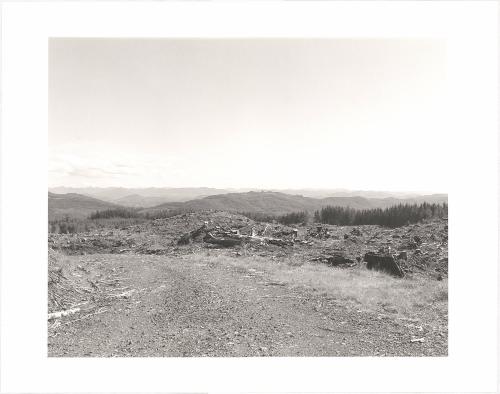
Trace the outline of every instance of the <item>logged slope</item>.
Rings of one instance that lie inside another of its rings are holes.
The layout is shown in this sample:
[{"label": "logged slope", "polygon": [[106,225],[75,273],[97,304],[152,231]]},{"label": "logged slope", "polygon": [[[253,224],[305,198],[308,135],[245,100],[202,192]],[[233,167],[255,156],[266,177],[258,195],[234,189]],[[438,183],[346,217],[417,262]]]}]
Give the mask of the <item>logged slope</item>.
[{"label": "logged slope", "polygon": [[238,212],[264,212],[270,214],[279,214],[304,210],[314,210],[318,203],[318,200],[312,198],[275,192],[252,192],[245,193],[232,193],[208,196],[204,198],[189,201],[182,203],[162,204],[152,209],[178,209],[191,211],[212,210],[220,210]]},{"label": "logged slope", "polygon": [[174,209],[189,211],[216,210],[220,210],[236,212],[260,212],[268,214],[281,214],[300,211],[313,211],[328,205],[335,206],[350,207],[356,209],[384,208],[395,205],[408,203],[409,204],[426,202],[447,202],[447,195],[440,195],[420,196],[415,198],[405,199],[399,199],[391,197],[387,198],[367,198],[358,196],[342,197],[333,197],[318,199],[296,195],[291,195],[279,192],[256,192],[253,191],[245,193],[234,193],[214,195],[203,198],[180,203],[170,203],[162,204],[152,208],[151,210]]},{"label": "logged slope", "polygon": [[296,195],[292,195],[276,192],[249,192],[247,193],[232,193],[220,195],[209,196],[199,200],[187,201],[184,205],[193,210],[206,209],[210,209],[236,211],[243,212],[264,212],[272,214],[276,214],[314,209],[317,204],[316,199]]},{"label": "logged slope", "polygon": [[98,210],[117,208],[121,206],[119,205],[107,202],[94,198],[74,193],[63,194],[59,194],[48,192],[48,215],[49,219],[56,219],[65,217],[66,215],[73,218],[80,218],[87,217],[89,214]]}]

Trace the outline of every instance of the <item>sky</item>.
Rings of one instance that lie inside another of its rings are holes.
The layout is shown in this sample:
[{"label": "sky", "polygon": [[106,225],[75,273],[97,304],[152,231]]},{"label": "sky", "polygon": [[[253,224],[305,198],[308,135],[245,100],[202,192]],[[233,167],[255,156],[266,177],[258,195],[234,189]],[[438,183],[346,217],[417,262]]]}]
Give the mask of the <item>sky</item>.
[{"label": "sky", "polygon": [[150,187],[287,188],[343,188],[359,190],[421,191],[447,192],[447,120],[446,49],[444,41],[425,39],[131,39],[52,38],[49,43],[49,186],[85,187],[92,186]]}]

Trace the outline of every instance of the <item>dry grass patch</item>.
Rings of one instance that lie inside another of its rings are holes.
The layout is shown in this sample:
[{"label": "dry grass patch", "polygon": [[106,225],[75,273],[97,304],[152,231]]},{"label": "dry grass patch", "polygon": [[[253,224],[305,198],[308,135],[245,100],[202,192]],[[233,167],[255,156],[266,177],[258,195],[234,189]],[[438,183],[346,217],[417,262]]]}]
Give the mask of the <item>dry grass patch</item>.
[{"label": "dry grass patch", "polygon": [[399,314],[406,317],[417,318],[424,313],[429,318],[441,319],[447,315],[448,305],[448,286],[447,281],[440,281],[424,278],[395,278],[386,274],[361,268],[350,269],[334,268],[319,264],[303,262],[293,258],[279,261],[257,256],[243,256],[235,258],[227,256],[195,256],[200,259],[213,264],[228,264],[242,268],[252,268],[256,270],[266,272],[273,280],[286,283],[292,286],[301,287],[305,286],[344,303],[350,304],[358,309],[393,314]]}]

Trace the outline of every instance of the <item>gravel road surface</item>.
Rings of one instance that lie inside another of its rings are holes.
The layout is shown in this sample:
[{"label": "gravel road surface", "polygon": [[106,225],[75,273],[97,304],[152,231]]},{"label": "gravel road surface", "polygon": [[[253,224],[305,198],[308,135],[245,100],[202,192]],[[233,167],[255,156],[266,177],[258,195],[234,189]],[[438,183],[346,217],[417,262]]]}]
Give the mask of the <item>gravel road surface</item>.
[{"label": "gravel road surface", "polygon": [[[79,357],[106,357],[153,356],[157,357],[208,356],[242,357],[247,356],[447,356],[447,335],[424,325],[416,330],[408,319],[362,311],[306,286],[297,286],[276,282],[265,272],[235,266],[226,263],[200,260],[193,263],[188,256],[174,257],[129,254],[131,255],[92,255],[67,257],[84,272],[98,272],[94,282],[97,288],[97,295],[74,314],[49,322],[48,356]],[[422,342],[412,341],[416,337],[426,338]]]}]

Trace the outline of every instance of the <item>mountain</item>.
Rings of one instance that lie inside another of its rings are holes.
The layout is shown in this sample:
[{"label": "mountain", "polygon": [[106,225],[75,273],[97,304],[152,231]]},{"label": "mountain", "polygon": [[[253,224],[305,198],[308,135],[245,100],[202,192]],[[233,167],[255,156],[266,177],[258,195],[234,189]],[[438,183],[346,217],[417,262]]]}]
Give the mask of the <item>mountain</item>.
[{"label": "mountain", "polygon": [[357,209],[383,208],[399,204],[409,204],[427,202],[447,202],[447,195],[441,195],[419,196],[418,198],[404,199],[400,199],[391,197],[385,198],[369,198],[357,196],[349,197],[331,197],[320,199],[269,191],[261,192],[250,191],[245,193],[233,193],[214,195],[199,199],[183,202],[161,204],[145,211],[172,210],[194,211],[207,210],[223,210],[237,212],[258,212],[275,215],[300,211],[313,211],[328,205],[335,206],[349,207]]},{"label": "mountain", "polygon": [[[178,202],[187,201],[204,197],[211,195],[229,193],[230,189],[221,189],[204,187],[186,188],[137,188],[105,187],[103,188],[97,187],[75,188],[65,187],[48,188],[51,193],[63,194],[74,193],[91,197],[106,201],[133,207],[140,206],[147,207],[169,202]],[[143,197],[142,201],[139,197]]]},{"label": "mountain", "polygon": [[414,204],[413,203],[419,204],[424,202],[431,203],[443,203],[448,202],[448,195],[446,194],[431,194],[433,195],[428,195],[420,196],[413,198],[407,199],[408,203]]},{"label": "mountain", "polygon": [[[233,193],[241,193],[253,191],[258,192],[264,189],[256,188],[244,188],[232,189],[226,188],[222,189],[205,187],[173,188],[168,187],[160,188],[155,187],[145,188],[101,187],[74,188],[66,187],[49,188],[50,192],[61,194],[76,193],[127,206],[136,207],[140,206],[145,207],[149,207],[169,202],[181,202],[199,199],[209,196]],[[266,189],[266,191],[276,192],[291,195],[297,195],[319,199],[331,197],[346,197],[385,198],[397,198],[399,199],[418,198],[422,193],[354,190],[342,189],[319,189],[305,188],[303,189]]]},{"label": "mountain", "polygon": [[[425,201],[431,203],[438,203],[447,202],[447,194],[437,194],[407,198],[386,197],[382,198],[370,198],[358,196],[315,198],[299,195],[295,195],[272,191],[248,192],[217,194],[193,199],[186,201],[163,202],[164,197],[152,196],[147,197],[136,194],[125,195],[111,202],[76,193],[70,193],[60,194],[49,192],[48,197],[49,219],[61,218],[65,216],[84,218],[94,211],[123,207],[142,207],[142,213],[166,210],[193,211],[212,210],[222,210],[234,212],[256,212],[275,215],[279,215],[292,212],[303,211],[314,211],[328,205],[335,206],[350,207],[356,209],[384,208],[400,204],[419,204]],[[185,195],[185,189],[180,193]]]},{"label": "mountain", "polygon": [[133,194],[112,200],[114,203],[128,207],[142,207],[146,208],[156,206],[170,201],[169,198],[153,196],[144,196],[137,194]]},{"label": "mountain", "polygon": [[100,210],[119,208],[119,205],[111,203],[76,193],[59,194],[48,192],[48,214],[49,220],[64,218],[66,216],[73,218],[85,218],[91,213]]},{"label": "mountain", "polygon": [[251,191],[246,193],[233,193],[214,195],[181,203],[173,203],[162,204],[156,207],[151,208],[152,210],[171,209],[177,209],[194,211],[205,210],[223,210],[237,212],[264,212],[270,214],[278,214],[298,211],[306,209],[313,209],[317,204],[315,199],[296,195],[292,195],[276,192],[259,192]]},{"label": "mountain", "polygon": [[347,197],[332,197],[321,199],[321,206],[329,205],[332,206],[344,206],[359,209],[385,208],[401,204],[420,204],[425,202],[430,203],[443,203],[448,201],[447,194],[431,194],[433,195],[428,195],[406,198],[387,197],[383,198],[370,198],[357,196]]},{"label": "mountain", "polygon": [[288,194],[301,195],[307,197],[318,198],[318,199],[330,197],[354,197],[377,198],[386,198],[390,197],[399,198],[410,198],[417,197],[422,194],[409,192],[398,192],[376,191],[357,190],[339,189],[288,189],[276,190],[272,189],[271,191],[276,191]]}]

